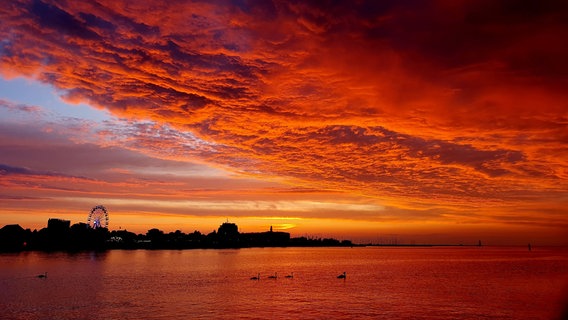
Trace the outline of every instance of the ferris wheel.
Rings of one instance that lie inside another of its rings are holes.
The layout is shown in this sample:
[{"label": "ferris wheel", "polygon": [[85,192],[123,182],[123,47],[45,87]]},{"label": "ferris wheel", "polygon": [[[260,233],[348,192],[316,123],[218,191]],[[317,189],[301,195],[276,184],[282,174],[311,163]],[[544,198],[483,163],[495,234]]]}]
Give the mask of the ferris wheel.
[{"label": "ferris wheel", "polygon": [[96,205],[98,206],[93,207],[89,214],[87,222],[90,228],[96,229],[97,228],[107,228],[108,226],[109,220],[108,213],[105,207],[101,205]]}]

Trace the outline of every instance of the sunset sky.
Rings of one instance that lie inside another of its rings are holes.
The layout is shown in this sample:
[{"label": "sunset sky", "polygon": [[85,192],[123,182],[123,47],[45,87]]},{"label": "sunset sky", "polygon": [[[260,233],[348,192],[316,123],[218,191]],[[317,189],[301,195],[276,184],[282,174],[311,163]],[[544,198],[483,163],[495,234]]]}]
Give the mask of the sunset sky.
[{"label": "sunset sky", "polygon": [[568,1],[248,1],[244,0],[222,1],[27,1],[11,0],[0,6],[0,226],[17,223],[28,229],[43,228],[51,216],[84,223],[91,208],[102,203],[110,213],[110,230],[125,229],[142,234],[154,226],[165,231],[210,232],[228,219],[238,225],[241,232],[266,231],[270,226],[292,234],[378,242],[423,243],[553,244],[568,245]]}]

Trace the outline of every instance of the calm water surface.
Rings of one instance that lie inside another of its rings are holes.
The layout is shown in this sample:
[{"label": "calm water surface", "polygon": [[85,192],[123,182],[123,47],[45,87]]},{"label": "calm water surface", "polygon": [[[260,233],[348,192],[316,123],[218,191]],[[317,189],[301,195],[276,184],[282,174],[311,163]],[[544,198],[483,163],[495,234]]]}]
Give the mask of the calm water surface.
[{"label": "calm water surface", "polygon": [[[410,248],[258,248],[234,250],[134,251],[115,250],[102,253],[40,253],[0,254],[0,319],[296,319],[562,319],[561,313],[568,300],[568,250],[556,248],[537,248],[529,253],[526,248],[458,247]],[[35,277],[45,271],[49,274],[45,280]],[[342,280],[335,277],[345,271],[348,279]],[[260,281],[249,280],[258,273],[262,276]],[[267,278],[276,272],[279,277],[275,280]],[[294,279],[283,277],[294,272]]]}]

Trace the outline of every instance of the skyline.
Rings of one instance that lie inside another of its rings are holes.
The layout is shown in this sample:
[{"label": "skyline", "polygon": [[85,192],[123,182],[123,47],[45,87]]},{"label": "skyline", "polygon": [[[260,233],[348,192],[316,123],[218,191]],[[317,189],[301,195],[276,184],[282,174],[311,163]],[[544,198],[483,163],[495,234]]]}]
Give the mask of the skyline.
[{"label": "skyline", "polygon": [[83,223],[91,207],[101,204],[109,208],[111,230],[147,231],[146,225],[169,231],[213,230],[225,219],[236,221],[245,232],[265,231],[268,226],[296,235],[316,234],[365,242],[391,235],[419,243],[477,243],[478,239],[489,244],[568,244],[568,62],[568,47],[562,41],[568,33],[568,5],[561,2],[472,1],[448,2],[347,1],[306,3],[290,1],[143,2],[104,1],[80,3],[59,3],[44,1],[14,1],[0,9],[0,208],[0,225],[15,223],[38,230],[50,216]]}]

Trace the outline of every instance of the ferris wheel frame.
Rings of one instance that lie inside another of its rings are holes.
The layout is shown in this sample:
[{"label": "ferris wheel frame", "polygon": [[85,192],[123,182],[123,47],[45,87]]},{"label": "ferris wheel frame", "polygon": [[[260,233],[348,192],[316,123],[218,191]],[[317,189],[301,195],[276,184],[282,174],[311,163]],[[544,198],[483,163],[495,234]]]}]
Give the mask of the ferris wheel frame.
[{"label": "ferris wheel frame", "polygon": [[[94,207],[93,207],[90,212],[87,221],[87,223],[90,227],[94,229],[101,228],[107,228],[109,223],[109,219],[108,212],[104,206],[102,205],[98,205]],[[102,211],[102,217],[98,217],[94,215],[97,211],[98,210]]]}]

